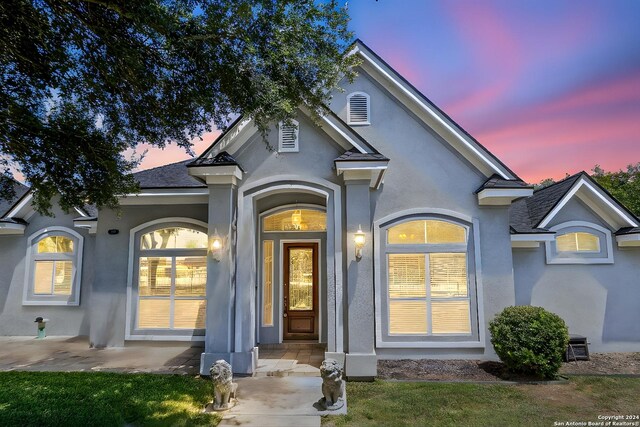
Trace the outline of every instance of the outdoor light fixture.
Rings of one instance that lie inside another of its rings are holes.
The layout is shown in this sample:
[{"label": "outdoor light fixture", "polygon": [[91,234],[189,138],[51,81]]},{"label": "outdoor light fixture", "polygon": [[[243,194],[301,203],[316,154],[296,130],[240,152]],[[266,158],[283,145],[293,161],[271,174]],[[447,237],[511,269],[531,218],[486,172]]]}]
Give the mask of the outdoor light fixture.
[{"label": "outdoor light fixture", "polygon": [[362,230],[360,225],[359,224],[358,231],[354,234],[355,252],[355,256],[358,261],[362,258],[362,248],[364,247],[365,243],[365,234]]},{"label": "outdoor light fixture", "polygon": [[294,210],[293,215],[292,213],[291,220],[292,224],[296,230],[297,230],[301,229],[302,219],[302,215],[301,210]]},{"label": "outdoor light fixture", "polygon": [[217,227],[214,231],[214,235],[211,239],[211,246],[210,244],[212,257],[215,261],[220,261],[222,256],[222,250],[224,245],[223,238],[218,234]]}]

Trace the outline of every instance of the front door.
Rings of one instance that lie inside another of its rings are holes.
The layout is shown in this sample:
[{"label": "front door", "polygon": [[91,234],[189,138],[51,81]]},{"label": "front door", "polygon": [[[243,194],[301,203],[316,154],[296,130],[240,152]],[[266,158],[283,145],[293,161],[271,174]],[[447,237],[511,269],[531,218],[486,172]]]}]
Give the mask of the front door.
[{"label": "front door", "polygon": [[286,243],[283,247],[284,251],[283,262],[283,339],[318,339],[318,243]]}]

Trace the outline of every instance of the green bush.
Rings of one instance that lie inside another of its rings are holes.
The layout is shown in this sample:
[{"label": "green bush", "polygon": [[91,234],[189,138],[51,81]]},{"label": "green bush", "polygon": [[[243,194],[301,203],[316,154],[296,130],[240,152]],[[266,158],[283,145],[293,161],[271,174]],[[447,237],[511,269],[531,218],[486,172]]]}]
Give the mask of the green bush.
[{"label": "green bush", "polygon": [[524,306],[513,306],[506,308],[490,322],[489,329],[492,336],[491,340],[496,352],[509,371],[521,374],[531,375],[541,378],[550,379],[555,378],[562,363],[569,339],[568,331],[565,322],[559,316],[540,307]]}]

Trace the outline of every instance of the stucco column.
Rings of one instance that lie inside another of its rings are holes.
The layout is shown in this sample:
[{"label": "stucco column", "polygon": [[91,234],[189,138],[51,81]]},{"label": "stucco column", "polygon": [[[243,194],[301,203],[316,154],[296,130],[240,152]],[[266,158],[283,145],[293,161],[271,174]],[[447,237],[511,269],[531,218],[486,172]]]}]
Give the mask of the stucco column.
[{"label": "stucco column", "polygon": [[[345,360],[345,375],[350,379],[369,379],[377,376],[377,360],[374,347],[374,311],[372,241],[370,203],[370,180],[356,179],[349,179],[345,176],[346,192],[346,247],[347,275],[346,308],[345,312],[346,322],[347,352]],[[365,244],[362,250],[362,256],[360,260],[356,259],[354,236],[360,226],[365,234]]]},{"label": "stucco column", "polygon": [[235,238],[232,225],[236,209],[236,186],[231,183],[209,185],[208,235],[210,244],[215,234],[222,238],[223,244],[218,261],[210,254],[207,260],[207,297],[206,320],[205,351],[201,357],[201,373],[208,375],[208,370],[212,363],[219,359],[224,359],[231,363],[231,354],[233,350],[233,326],[232,317],[234,302],[235,281],[233,275],[235,268],[234,254],[235,250]]}]

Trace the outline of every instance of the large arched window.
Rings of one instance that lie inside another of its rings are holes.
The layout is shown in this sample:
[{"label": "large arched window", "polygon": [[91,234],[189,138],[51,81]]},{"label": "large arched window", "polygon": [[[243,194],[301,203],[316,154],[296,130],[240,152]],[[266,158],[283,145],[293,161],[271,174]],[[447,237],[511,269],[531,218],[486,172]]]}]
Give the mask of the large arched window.
[{"label": "large arched window", "polygon": [[148,228],[137,234],[136,263],[136,273],[134,281],[134,288],[137,298],[135,307],[134,328],[138,333],[165,331],[179,331],[174,334],[182,334],[187,330],[205,329],[207,260],[208,238],[206,232],[195,228],[189,224],[162,224],[150,229]]},{"label": "large arched window", "polygon": [[51,227],[39,231],[30,237],[28,241],[27,258],[28,262],[23,303],[27,305],[78,305],[80,295],[81,267],[83,243],[83,237],[73,230],[62,227]]},{"label": "large arched window", "polygon": [[383,303],[381,309],[382,339],[391,342],[470,341],[478,336],[474,259],[469,225],[444,217],[434,216],[430,217],[409,217],[383,225],[380,230],[382,285],[380,289]]}]

